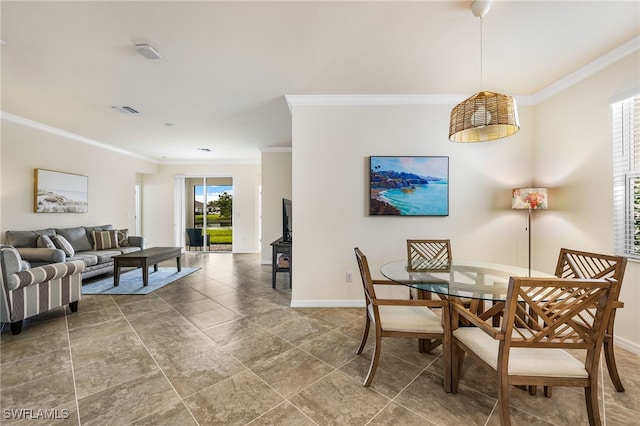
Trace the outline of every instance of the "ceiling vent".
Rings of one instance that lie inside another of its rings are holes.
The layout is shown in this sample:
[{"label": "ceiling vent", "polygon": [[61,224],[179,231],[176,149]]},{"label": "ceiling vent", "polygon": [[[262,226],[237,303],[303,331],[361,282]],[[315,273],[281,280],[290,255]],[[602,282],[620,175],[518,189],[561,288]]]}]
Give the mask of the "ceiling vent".
[{"label": "ceiling vent", "polygon": [[149,44],[136,44],[135,48],[138,53],[144,57],[152,60],[159,59],[162,57],[160,53],[152,46]]},{"label": "ceiling vent", "polygon": [[126,114],[139,114],[139,111],[138,111],[131,107],[127,106],[112,106],[112,109],[114,109],[121,113]]}]

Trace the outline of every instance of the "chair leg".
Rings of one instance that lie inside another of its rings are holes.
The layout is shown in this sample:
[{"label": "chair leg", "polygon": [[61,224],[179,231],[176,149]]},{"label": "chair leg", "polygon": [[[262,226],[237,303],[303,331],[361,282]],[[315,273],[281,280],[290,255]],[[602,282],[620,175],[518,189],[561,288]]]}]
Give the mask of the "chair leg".
[{"label": "chair leg", "polygon": [[367,314],[366,319],[365,326],[362,337],[361,342],[356,352],[356,354],[361,354],[366,344],[370,328],[370,326],[371,322],[369,317]]},{"label": "chair leg", "polygon": [[498,380],[498,407],[500,418],[500,422],[501,426],[510,426],[510,421],[509,400],[508,395],[509,389],[509,385],[505,376],[504,378],[499,375]]},{"label": "chair leg", "polygon": [[381,340],[380,335],[376,331],[376,341],[374,351],[371,362],[369,370],[364,382],[364,386],[367,387],[370,385],[374,377],[378,365],[381,349]]},{"label": "chair leg", "polygon": [[592,382],[591,386],[585,387],[585,396],[587,408],[587,412],[590,426],[600,426],[601,422],[599,414],[598,400],[597,389],[597,380],[595,384]]},{"label": "chair leg", "polygon": [[11,330],[12,335],[17,335],[21,333],[22,326],[23,322],[21,319],[20,321],[14,322],[10,324]]},{"label": "chair leg", "polygon": [[618,392],[624,392],[625,390],[622,383],[618,372],[614,354],[614,349],[613,338],[612,334],[605,337],[604,346],[604,350],[605,358],[610,377],[615,387]]},{"label": "chair leg", "polygon": [[451,375],[450,379],[451,383],[451,387],[450,389],[451,393],[457,393],[457,389],[459,381],[460,373],[462,366],[464,360],[465,352],[461,350],[458,346],[452,343],[451,346],[451,365],[450,367],[451,371]]},{"label": "chair leg", "polygon": [[69,309],[70,307],[71,312],[77,312],[78,308],[78,301],[74,301],[69,304]]}]

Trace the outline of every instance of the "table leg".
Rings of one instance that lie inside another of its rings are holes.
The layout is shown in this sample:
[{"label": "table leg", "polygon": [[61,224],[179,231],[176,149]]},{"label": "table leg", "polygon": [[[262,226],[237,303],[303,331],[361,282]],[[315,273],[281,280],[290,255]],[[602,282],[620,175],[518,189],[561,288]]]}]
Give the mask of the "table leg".
[{"label": "table leg", "polygon": [[154,267],[154,272],[157,272],[158,271],[158,267],[157,263],[153,265]]},{"label": "table leg", "polygon": [[120,267],[118,264],[117,259],[116,262],[114,266],[114,287],[119,285]]},{"label": "table leg", "polygon": [[272,249],[272,288],[275,289],[276,285],[276,272],[277,262],[276,257],[277,255],[275,246],[273,246]]},{"label": "table leg", "polygon": [[143,268],[142,266],[143,272],[143,286],[148,286],[148,277],[149,273],[148,270],[148,266],[146,261],[147,260],[143,261]]},{"label": "table leg", "polygon": [[181,270],[181,262],[180,257],[178,257],[176,258],[177,264],[177,271],[180,272]]}]

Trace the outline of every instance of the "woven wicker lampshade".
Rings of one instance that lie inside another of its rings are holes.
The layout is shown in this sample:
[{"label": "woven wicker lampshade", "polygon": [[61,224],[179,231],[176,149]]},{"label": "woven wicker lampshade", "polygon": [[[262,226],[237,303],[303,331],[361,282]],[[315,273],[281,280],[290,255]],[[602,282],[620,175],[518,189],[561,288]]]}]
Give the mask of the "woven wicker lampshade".
[{"label": "woven wicker lampshade", "polygon": [[520,128],[518,118],[516,101],[511,96],[485,91],[481,91],[455,106],[451,112],[450,123],[449,140],[453,142],[469,143],[495,140],[516,134]]}]

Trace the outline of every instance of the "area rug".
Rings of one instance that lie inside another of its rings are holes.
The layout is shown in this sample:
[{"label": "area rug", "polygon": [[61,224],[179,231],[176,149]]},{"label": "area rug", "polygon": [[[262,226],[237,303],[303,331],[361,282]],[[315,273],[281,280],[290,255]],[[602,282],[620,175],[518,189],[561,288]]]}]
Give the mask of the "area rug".
[{"label": "area rug", "polygon": [[101,294],[110,295],[125,294],[129,295],[138,294],[142,295],[148,294],[196,271],[200,269],[199,267],[182,267],[179,273],[175,267],[159,267],[157,273],[150,268],[148,279],[148,286],[143,286],[142,269],[136,269],[120,274],[119,285],[114,288],[114,278],[112,274],[100,280],[92,281],[82,286],[82,294]]}]

